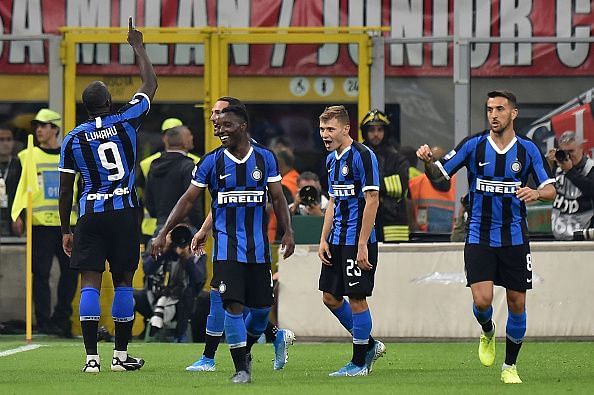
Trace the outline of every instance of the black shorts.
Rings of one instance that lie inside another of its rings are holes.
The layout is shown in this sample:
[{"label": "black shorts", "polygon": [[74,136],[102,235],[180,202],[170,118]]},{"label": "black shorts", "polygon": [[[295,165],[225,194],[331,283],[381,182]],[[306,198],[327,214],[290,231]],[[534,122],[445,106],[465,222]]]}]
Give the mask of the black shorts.
[{"label": "black shorts", "polygon": [[217,288],[225,305],[231,302],[238,302],[245,306],[255,308],[270,307],[273,303],[273,285],[271,269],[271,265],[262,263],[243,263],[232,261],[215,261],[213,264],[213,277],[211,283],[211,288]]},{"label": "black shorts", "polygon": [[378,243],[368,244],[368,260],[374,267],[368,271],[360,270],[356,263],[357,246],[343,246],[330,244],[330,249],[332,266],[322,265],[319,281],[319,290],[325,292],[332,294],[338,297],[345,296],[371,296],[374,286],[374,278],[377,266],[378,256]]},{"label": "black shorts", "polygon": [[103,272],[105,268],[105,260],[109,262],[110,271],[113,273],[134,272],[138,266],[140,246],[140,235],[138,217],[138,210],[134,208],[86,214],[78,220],[74,233],[74,240],[71,261],[71,268],[82,270]]},{"label": "black shorts", "polygon": [[467,279],[468,286],[475,283],[485,281],[493,281],[495,285],[501,286],[514,291],[525,291],[532,288],[532,265],[530,249],[528,244],[504,247],[491,247],[487,246],[466,244],[464,251],[465,270]]}]

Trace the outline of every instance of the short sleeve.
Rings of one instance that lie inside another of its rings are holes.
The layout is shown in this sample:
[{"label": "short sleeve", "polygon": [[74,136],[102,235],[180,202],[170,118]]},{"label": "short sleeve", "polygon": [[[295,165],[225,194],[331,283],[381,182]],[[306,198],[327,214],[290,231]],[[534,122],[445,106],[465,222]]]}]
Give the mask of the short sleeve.
[{"label": "short sleeve", "polygon": [[72,148],[73,143],[74,139],[73,140],[72,134],[68,134],[63,141],[61,147],[60,158],[58,168],[59,171],[67,173],[76,173],[76,165],[74,159],[74,154]]},{"label": "short sleeve", "polygon": [[378,192],[380,188],[379,175],[379,169],[377,159],[375,155],[371,150],[367,149],[367,150],[361,152],[360,157],[360,161],[359,165],[362,167],[359,169],[361,176],[361,181],[362,191],[364,192],[368,190],[378,190]]},{"label": "short sleeve", "polygon": [[139,92],[134,95],[132,99],[118,111],[120,115],[122,121],[127,121],[137,130],[144,119],[148,113],[150,109],[150,99],[145,93]]},{"label": "short sleeve", "polygon": [[539,150],[537,146],[531,141],[527,146],[527,151],[529,156],[531,160],[531,173],[533,178],[535,182],[538,186],[537,189],[542,189],[545,185],[556,182],[553,176],[549,166],[543,155]]},{"label": "short sleeve", "polygon": [[192,173],[192,177],[191,184],[196,186],[205,188],[209,186],[209,181],[211,178],[212,172],[214,168],[214,154],[209,154],[204,157],[196,164]]},{"label": "short sleeve", "polygon": [[458,146],[449,152],[441,159],[435,163],[446,179],[450,179],[459,169],[468,164],[468,158],[470,157],[470,153],[476,148],[476,143],[477,139],[473,136],[466,138],[459,143]]},{"label": "short sleeve", "polygon": [[266,165],[267,183],[278,182],[282,181],[282,177],[280,174],[278,163],[277,159],[274,153],[270,151],[267,151],[266,160]]},{"label": "short sleeve", "polygon": [[328,193],[330,197],[334,197],[334,193],[331,176],[332,166],[332,159],[331,155],[334,155],[332,154],[331,154],[327,156],[326,161],[326,166],[328,177]]}]

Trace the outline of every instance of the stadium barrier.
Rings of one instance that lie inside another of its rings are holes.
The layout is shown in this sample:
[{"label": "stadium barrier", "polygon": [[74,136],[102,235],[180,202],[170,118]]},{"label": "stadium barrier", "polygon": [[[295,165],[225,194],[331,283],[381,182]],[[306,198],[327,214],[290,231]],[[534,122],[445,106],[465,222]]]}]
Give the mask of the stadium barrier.
[{"label": "stadium barrier", "polygon": [[[476,338],[481,331],[471,311],[472,301],[470,291],[465,285],[463,254],[463,243],[380,245],[374,295],[369,301],[374,323],[373,335],[382,338]],[[594,276],[594,242],[532,242],[531,246],[533,267],[533,290],[529,291],[527,299],[528,337],[594,337],[594,307],[588,303],[591,293],[591,281]],[[318,287],[320,264],[317,245],[297,245],[294,256],[279,264],[280,281],[278,314],[280,327],[292,328],[297,337],[335,338],[348,337],[345,331],[323,305]],[[498,336],[504,336],[507,313],[504,290],[496,286],[493,307]]]},{"label": "stadium barrier", "polygon": [[[412,244],[381,245],[374,295],[369,301],[374,319],[374,335],[386,338],[474,338],[480,333],[471,311],[471,293],[465,286],[463,266],[463,243]],[[534,289],[528,293],[527,303],[528,325],[527,337],[594,337],[594,307],[588,303],[591,293],[591,280],[594,276],[594,242],[532,242],[532,253]],[[323,306],[318,286],[320,263],[317,257],[317,245],[297,245],[294,256],[279,264],[280,279],[278,308],[280,325],[293,329],[298,337],[346,338],[345,332]],[[0,251],[0,320],[25,319],[24,267],[25,245],[3,245]],[[503,335],[506,321],[505,292],[497,286],[494,299],[494,315],[499,335]],[[106,277],[102,291],[102,324],[111,327],[110,290],[111,281]],[[58,265],[54,265],[51,287],[55,293]],[[143,276],[140,271],[135,278],[135,287],[142,286],[139,280]],[[78,311],[78,298],[73,303],[75,319]],[[74,319],[73,329],[76,334],[77,320]],[[134,332],[139,333],[143,328],[139,325]]]}]

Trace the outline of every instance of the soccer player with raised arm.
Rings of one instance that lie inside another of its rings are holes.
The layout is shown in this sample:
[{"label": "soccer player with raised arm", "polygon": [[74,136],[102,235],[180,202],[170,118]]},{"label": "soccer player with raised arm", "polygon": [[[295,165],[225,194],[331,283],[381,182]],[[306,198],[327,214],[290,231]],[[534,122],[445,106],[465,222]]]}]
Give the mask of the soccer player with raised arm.
[{"label": "soccer player with raised arm", "polygon": [[[322,266],[319,281],[319,290],[323,292],[323,302],[345,328],[353,336],[353,352],[351,361],[329,376],[364,376],[370,373],[376,360],[385,353],[385,345],[371,337],[372,320],[366,298],[372,294],[377,263],[378,251],[374,223],[379,203],[379,171],[376,156],[368,147],[353,140],[349,135],[350,123],[348,112],[344,106],[330,106],[320,116],[320,134],[326,149],[329,153],[326,162],[330,200],[326,210],[318,254],[322,262]],[[348,295],[348,301],[343,297]]]},{"label": "soccer player with raised arm", "polygon": [[[506,353],[500,379],[505,383],[522,383],[516,368],[516,362],[526,331],[526,291],[532,288],[532,262],[529,245],[526,215],[526,203],[540,201],[552,201],[555,196],[554,180],[548,165],[538,148],[530,139],[516,134],[513,124],[518,112],[515,94],[508,91],[497,90],[487,93],[486,111],[490,129],[466,138],[454,149],[437,162],[432,162],[430,148],[425,144],[418,149],[417,156],[424,161],[426,175],[435,180],[444,177],[448,179],[463,166],[467,168],[469,191],[469,217],[464,254],[466,277],[473,296],[473,312],[482,329],[478,351],[480,362],[488,367],[493,365],[495,358],[495,326],[492,320],[493,285],[499,285],[506,289],[508,316],[506,328]],[[532,176],[536,189],[527,186],[528,176]]]},{"label": "soccer player with raised arm", "polygon": [[[111,371],[122,371],[137,370],[143,366],[144,360],[129,356],[127,350],[134,318],[134,305],[132,281],[139,259],[138,201],[135,189],[135,172],[137,133],[150,108],[150,103],[157,89],[157,79],[144,47],[142,33],[133,28],[131,17],[129,23],[128,40],[137,57],[142,85],[129,102],[115,113],[111,111],[111,96],[106,85],[100,81],[93,82],[86,87],[82,95],[83,103],[89,115],[89,120],[81,124],[66,135],[61,147],[59,208],[63,238],[63,249],[71,259],[71,266],[81,271],[80,318],[87,358],[82,372],[95,373],[100,372],[100,360],[97,350],[97,331],[100,314],[100,290],[106,259],[109,263],[115,291],[112,308],[112,314],[115,324],[115,347],[111,365]],[[72,208],[73,188],[76,173],[80,173],[84,186],[79,200],[80,209],[79,218],[73,235],[71,231],[69,219]]]},{"label": "soccer player with raised arm", "polygon": [[[243,106],[231,105],[221,110],[214,133],[220,139],[222,146],[205,155],[195,168],[192,183],[173,209],[163,228],[151,244],[154,256],[162,251],[167,233],[183,219],[198,197],[208,188],[212,197],[211,209],[214,243],[213,256],[213,282],[217,287],[225,310],[224,329],[236,372],[231,379],[233,383],[243,384],[251,382],[251,348],[266,328],[273,297],[270,250],[266,232],[267,226],[266,203],[269,192],[275,213],[284,232],[281,242],[285,259],[293,253],[294,243],[287,203],[280,182],[281,178],[275,156],[272,151],[250,140],[248,132],[248,115]],[[246,305],[250,310],[244,323],[243,311]]]}]

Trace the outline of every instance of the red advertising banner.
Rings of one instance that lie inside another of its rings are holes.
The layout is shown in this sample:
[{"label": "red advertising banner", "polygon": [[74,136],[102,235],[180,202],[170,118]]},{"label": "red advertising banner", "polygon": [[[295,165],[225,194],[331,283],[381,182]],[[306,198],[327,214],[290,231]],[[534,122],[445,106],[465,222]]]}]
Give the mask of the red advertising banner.
[{"label": "red advertising banner", "polygon": [[[0,29],[6,34],[22,35],[57,34],[60,26],[127,26],[127,16],[133,16],[138,26],[186,27],[221,26],[229,27],[374,26],[382,25],[391,29],[383,34],[388,38],[444,37],[454,33],[453,0],[229,0],[0,0]],[[457,12],[461,37],[591,37],[594,22],[594,6],[591,1],[557,0],[459,0]],[[507,44],[477,43],[472,46],[471,61],[474,76],[594,76],[594,54],[590,43],[528,44]],[[312,75],[351,76],[356,74],[357,45],[278,45],[232,45],[230,73],[236,75]],[[386,76],[448,76],[452,74],[452,44],[445,43],[391,44],[385,47]],[[48,47],[40,40],[30,41],[0,41],[0,73],[47,73]],[[125,74],[130,71],[131,53],[125,45],[88,45],[79,47],[79,73]],[[201,74],[204,60],[203,46],[198,45],[154,45],[148,48],[160,74]]]},{"label": "red advertising banner", "polygon": [[574,131],[578,137],[579,140],[584,141],[583,147],[585,152],[594,152],[594,116],[593,109],[594,101],[586,104],[575,107],[567,111],[552,117],[551,122],[552,131],[555,133],[555,137],[559,138],[565,131]]}]

